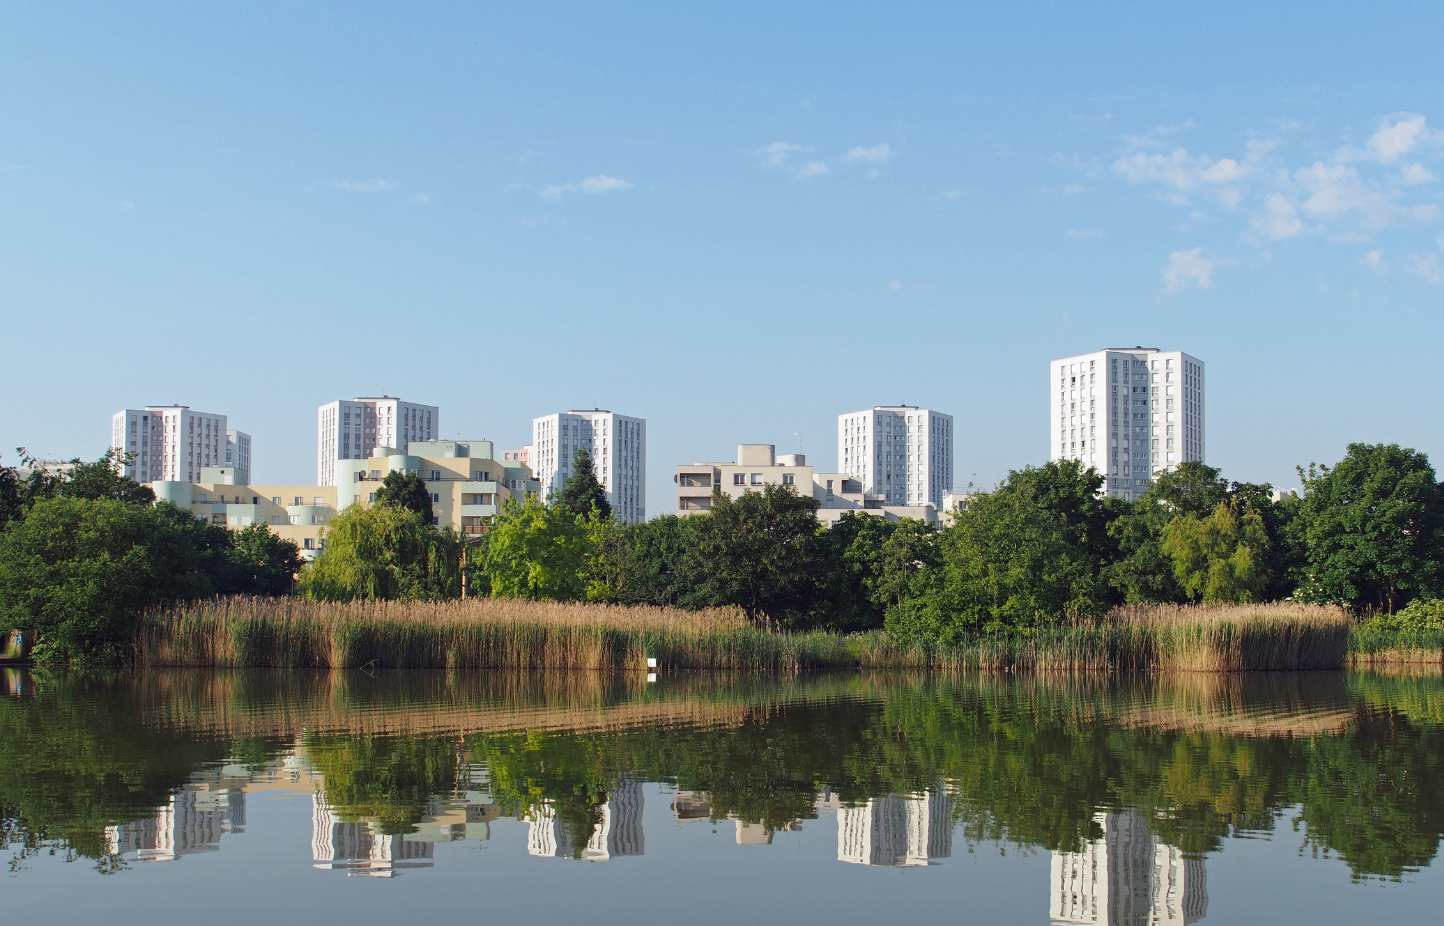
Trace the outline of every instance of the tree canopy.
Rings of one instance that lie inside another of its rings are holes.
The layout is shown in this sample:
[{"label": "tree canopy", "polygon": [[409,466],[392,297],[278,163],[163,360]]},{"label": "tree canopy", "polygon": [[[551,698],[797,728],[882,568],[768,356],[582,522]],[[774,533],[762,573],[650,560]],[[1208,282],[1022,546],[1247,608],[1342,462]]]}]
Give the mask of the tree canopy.
[{"label": "tree canopy", "polygon": [[419,473],[393,470],[386,475],[376,493],[376,504],[396,506],[415,513],[423,523],[429,525],[435,522],[431,494]]},{"label": "tree canopy", "polygon": [[611,507],[606,496],[606,492],[596,475],[594,464],[589,452],[584,448],[577,451],[573,463],[572,473],[559,493],[553,498],[552,503],[581,518],[590,518],[594,508],[601,519],[611,518]]}]

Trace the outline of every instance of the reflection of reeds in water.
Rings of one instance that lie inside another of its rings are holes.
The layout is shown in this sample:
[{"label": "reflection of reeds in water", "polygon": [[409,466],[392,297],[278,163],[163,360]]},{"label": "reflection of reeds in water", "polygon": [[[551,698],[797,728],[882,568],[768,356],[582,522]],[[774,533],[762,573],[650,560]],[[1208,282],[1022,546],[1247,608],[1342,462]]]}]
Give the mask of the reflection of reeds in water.
[{"label": "reflection of reeds in water", "polygon": [[1343,732],[1352,726],[1358,716],[1343,673],[1281,673],[1207,674],[1193,673],[1164,675],[1149,683],[1147,693],[1121,705],[1115,716],[1117,724],[1130,728],[1200,730],[1247,737],[1308,736]]},{"label": "reflection of reeds in water", "polygon": [[173,727],[199,729],[231,736],[291,737],[301,732],[333,731],[366,734],[458,734],[530,730],[603,731],[657,725],[698,727],[733,726],[781,704],[854,697],[867,689],[863,678],[855,675],[821,675],[779,683],[758,678],[710,674],[651,684],[635,674],[609,675],[588,672],[488,673],[475,675],[441,672],[386,672],[373,675],[359,672],[238,670],[232,671],[159,670],[138,674],[129,691],[147,722]]},{"label": "reflection of reeds in water", "polygon": [[137,635],[140,662],[152,666],[210,666],[251,667],[641,670],[650,656],[666,669],[787,672],[826,668],[913,669],[1129,674],[1175,671],[1232,671],[1341,668],[1350,626],[1343,610],[1288,603],[1228,606],[1164,606],[1119,608],[1101,622],[985,637],[948,650],[904,644],[881,632],[845,636],[823,632],[781,634],[750,626],[737,609],[684,610],[489,599],[448,602],[375,602],[321,603],[295,599],[229,598],[183,604],[146,616]]}]

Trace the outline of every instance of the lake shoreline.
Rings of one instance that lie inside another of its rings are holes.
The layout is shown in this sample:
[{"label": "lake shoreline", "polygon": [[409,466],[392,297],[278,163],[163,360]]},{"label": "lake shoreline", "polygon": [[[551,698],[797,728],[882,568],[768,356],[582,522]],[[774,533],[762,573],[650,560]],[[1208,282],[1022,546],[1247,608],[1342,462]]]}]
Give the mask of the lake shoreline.
[{"label": "lake shoreline", "polygon": [[1353,622],[1343,610],[1293,604],[1119,608],[1099,622],[977,637],[949,647],[904,643],[882,631],[845,634],[823,631],[779,632],[752,625],[737,609],[687,610],[490,598],[443,602],[314,602],[299,598],[234,597],[187,603],[149,613],[140,622],[135,641],[138,667],[215,667],[647,671],[749,671],[789,674],[826,670],[975,671],[1005,673],[1146,675],[1163,673],[1328,670],[1394,665],[1444,665],[1444,649],[1387,647],[1374,635],[1368,653],[1356,648]]}]

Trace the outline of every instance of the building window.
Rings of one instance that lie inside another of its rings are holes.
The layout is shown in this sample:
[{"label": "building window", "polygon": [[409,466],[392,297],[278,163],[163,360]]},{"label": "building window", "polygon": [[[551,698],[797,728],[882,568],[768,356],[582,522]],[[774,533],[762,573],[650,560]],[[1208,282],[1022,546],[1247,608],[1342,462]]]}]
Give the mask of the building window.
[{"label": "building window", "polygon": [[784,473],[782,479],[782,484],[785,486],[791,486],[795,485],[795,475],[790,473]]},{"label": "building window", "polygon": [[752,486],[758,486],[763,485],[763,477],[761,473],[752,473],[750,481]]},{"label": "building window", "polygon": [[745,474],[741,473],[735,473],[733,476],[733,482],[734,486],[741,486],[745,485]]}]

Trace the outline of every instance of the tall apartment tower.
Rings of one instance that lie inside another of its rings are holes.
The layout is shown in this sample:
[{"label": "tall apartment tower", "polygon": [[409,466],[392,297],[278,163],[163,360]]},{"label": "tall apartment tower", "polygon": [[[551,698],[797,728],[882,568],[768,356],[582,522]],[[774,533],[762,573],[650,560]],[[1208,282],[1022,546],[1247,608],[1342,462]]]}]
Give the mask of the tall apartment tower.
[{"label": "tall apartment tower", "polygon": [[942,507],[943,495],[952,489],[953,467],[953,420],[951,415],[911,405],[894,405],[846,413],[838,416],[838,470],[860,481],[865,491],[885,495],[889,505],[931,505],[938,510]]},{"label": "tall apartment tower", "polygon": [[377,447],[388,447],[404,452],[411,441],[436,440],[439,426],[439,407],[405,401],[391,396],[379,396],[329,402],[318,407],[318,442],[317,485],[336,485],[337,461],[349,459],[368,459]]},{"label": "tall apartment tower", "polygon": [[1190,858],[1150,834],[1146,818],[1132,810],[1097,814],[1093,820],[1103,834],[1076,852],[1053,851],[1051,860],[1049,918],[1053,926],[1111,926],[1115,924],[1175,924],[1187,926],[1205,919],[1208,905],[1205,864],[1202,858]]},{"label": "tall apartment tower", "polygon": [[530,465],[538,478],[544,498],[562,489],[572,474],[575,454],[585,448],[592,457],[598,480],[604,488],[615,519],[624,522],[645,521],[646,420],[605,410],[568,410],[533,419],[532,442],[528,450]]},{"label": "tall apartment tower", "polygon": [[248,433],[233,429],[226,432],[225,464],[234,468],[236,483],[245,485],[251,483],[251,437]]},{"label": "tall apartment tower", "polygon": [[1203,361],[1184,352],[1139,347],[1109,349],[1050,362],[1050,460],[1076,459],[1094,468],[1104,479],[1104,490],[1107,495],[1130,500],[1140,497],[1154,477],[1184,462],[1205,460],[1205,377]]},{"label": "tall apartment tower", "polygon": [[112,418],[111,448],[127,455],[128,461],[119,468],[122,474],[138,482],[171,481],[193,482],[199,480],[202,468],[227,463],[228,433],[244,436],[244,453],[237,444],[235,465],[250,470],[250,437],[242,432],[228,432],[226,415],[195,411],[184,405],[158,405],[137,409],[121,409]]}]

